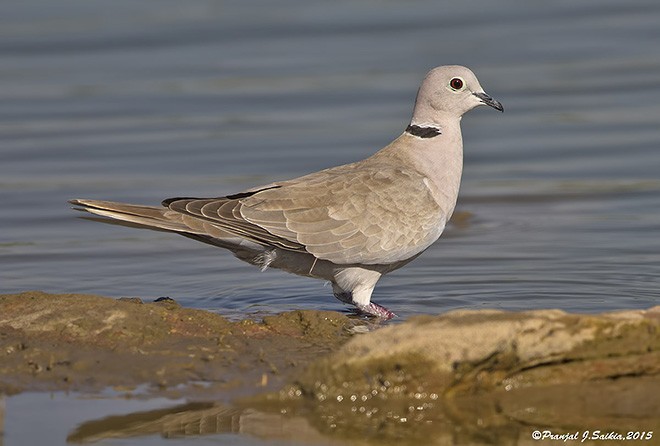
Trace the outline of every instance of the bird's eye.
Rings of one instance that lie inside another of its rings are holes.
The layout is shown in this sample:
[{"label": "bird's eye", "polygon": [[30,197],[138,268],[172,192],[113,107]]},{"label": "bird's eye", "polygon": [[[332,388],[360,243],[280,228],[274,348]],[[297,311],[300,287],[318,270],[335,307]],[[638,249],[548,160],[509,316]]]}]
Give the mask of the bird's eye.
[{"label": "bird's eye", "polygon": [[452,89],[457,90],[459,90],[464,87],[463,86],[464,84],[462,79],[460,78],[452,78],[449,84]]}]

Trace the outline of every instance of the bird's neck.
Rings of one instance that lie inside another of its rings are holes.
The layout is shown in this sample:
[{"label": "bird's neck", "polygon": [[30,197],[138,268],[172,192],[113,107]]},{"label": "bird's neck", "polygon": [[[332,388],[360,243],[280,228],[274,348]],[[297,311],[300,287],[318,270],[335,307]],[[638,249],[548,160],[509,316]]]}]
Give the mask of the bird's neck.
[{"label": "bird's neck", "polygon": [[403,133],[389,145],[373,156],[377,158],[384,157],[390,161],[395,160],[396,164],[403,168],[411,168],[421,173],[428,179],[429,187],[437,201],[449,216],[453,212],[461,179],[463,163],[463,149],[460,125],[460,119],[444,120],[443,125],[437,124],[432,125],[412,122]]},{"label": "bird's neck", "polygon": [[462,169],[463,148],[460,124],[460,118],[451,120],[443,120],[442,124],[433,122],[429,123],[423,123],[413,120],[401,136],[391,143],[386,149],[391,152],[396,152],[404,164],[410,164],[420,171],[431,177],[445,176],[450,168],[457,171],[459,176]]}]

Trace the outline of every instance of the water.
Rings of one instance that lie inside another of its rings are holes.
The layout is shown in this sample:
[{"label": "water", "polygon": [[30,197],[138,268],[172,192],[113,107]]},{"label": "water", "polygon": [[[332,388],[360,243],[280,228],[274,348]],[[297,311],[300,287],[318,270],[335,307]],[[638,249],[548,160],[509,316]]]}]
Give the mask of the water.
[{"label": "water", "polygon": [[150,298],[167,295],[188,306],[210,309],[235,317],[301,308],[344,309],[323,283],[274,271],[261,273],[220,250],[169,234],[104,225],[78,219],[65,200],[80,197],[154,204],[169,196],[216,196],[364,158],[395,138],[408,122],[418,84],[428,68],[443,64],[463,64],[473,68],[486,90],[505,105],[504,115],[480,108],[464,118],[465,169],[458,211],[472,214],[468,224],[450,227],[438,243],[410,265],[383,278],[373,298],[405,318],[413,314],[443,312],[455,308],[560,309],[585,312],[648,307],[659,303],[660,225],[660,5],[656,0],[524,3],[512,0],[460,2],[415,1],[273,2],[140,0],[104,2],[27,0],[0,5],[0,293],[30,289]]},{"label": "water", "polygon": [[[213,435],[202,435],[205,426],[208,430],[209,421],[195,433],[194,416],[200,412],[213,410],[213,403],[187,403],[184,399],[144,398],[123,395],[119,392],[108,391],[97,395],[83,395],[76,393],[26,393],[6,399],[4,406],[6,410],[4,441],[6,445],[73,444],[90,443],[100,446],[128,446],[136,444],[143,446],[161,446],[166,437],[168,446],[187,446],[193,441],[195,445],[278,446],[286,444],[270,441],[250,427],[250,423],[242,420],[244,435],[239,435],[237,425],[232,432],[231,412],[222,420],[222,409],[216,409],[214,415],[218,421],[217,430]],[[167,422],[167,416],[178,419]],[[35,411],[37,406],[44,412]],[[4,403],[0,399],[0,409]]]}]

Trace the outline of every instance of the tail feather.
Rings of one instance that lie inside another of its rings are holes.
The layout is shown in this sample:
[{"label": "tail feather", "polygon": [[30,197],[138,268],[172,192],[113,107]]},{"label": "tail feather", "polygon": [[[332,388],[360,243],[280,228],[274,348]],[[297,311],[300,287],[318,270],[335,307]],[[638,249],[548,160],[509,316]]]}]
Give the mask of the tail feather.
[{"label": "tail feather", "polygon": [[177,232],[189,233],[194,231],[182,222],[180,217],[165,208],[98,200],[74,199],[68,202],[88,212],[105,217],[148,227]]},{"label": "tail feather", "polygon": [[68,201],[79,209],[105,218],[91,218],[108,223],[145,228],[164,231],[174,232],[201,242],[230,250],[235,256],[242,260],[252,264],[258,263],[258,257],[254,257],[264,249],[260,245],[218,228],[205,221],[195,219],[164,207],[157,207],[98,200],[74,199]]}]

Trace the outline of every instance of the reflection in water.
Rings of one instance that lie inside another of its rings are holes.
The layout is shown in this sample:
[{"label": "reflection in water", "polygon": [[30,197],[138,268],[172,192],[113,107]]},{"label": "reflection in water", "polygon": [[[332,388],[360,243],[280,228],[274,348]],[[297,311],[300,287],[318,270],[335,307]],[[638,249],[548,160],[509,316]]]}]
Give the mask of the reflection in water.
[{"label": "reflection in water", "polygon": [[[660,394],[660,379],[650,378],[625,378],[584,383],[500,391],[485,394],[443,398],[437,395],[416,394],[409,398],[385,399],[347,396],[340,401],[321,401],[295,397],[290,399],[281,393],[282,399],[270,397],[258,398],[232,406],[216,403],[190,403],[163,409],[139,412],[84,422],[68,435],[67,441],[75,443],[90,442],[108,438],[124,438],[152,435],[173,438],[231,433],[248,436],[245,441],[255,437],[264,440],[283,440],[308,445],[399,445],[408,446],[431,445],[444,446],[460,444],[481,445],[532,445],[532,430],[550,430],[557,433],[596,430],[618,432],[660,430],[660,405],[648,394]],[[587,440],[582,444],[595,445],[599,443]],[[657,444],[651,441],[644,444]]]},{"label": "reflection in water", "polygon": [[195,432],[184,427],[190,423],[184,420],[194,417],[198,418],[204,413],[210,411],[217,412],[216,421],[221,420],[231,421],[234,411],[227,411],[228,413],[221,415],[221,411],[212,403],[198,402],[179,405],[170,408],[136,412],[123,415],[111,416],[83,423],[67,437],[67,441],[75,443],[97,441],[104,438],[122,438],[155,434],[162,434],[169,437],[168,432],[173,429],[174,423],[184,430],[177,435],[188,435],[223,432],[232,432],[231,426],[224,426],[214,423],[210,430],[200,427],[199,431]]},{"label": "reflection in water", "polygon": [[279,439],[294,439],[306,444],[329,444],[328,438],[312,427],[304,417],[262,412],[254,409],[240,409],[212,403],[192,403],[163,409],[109,417],[83,423],[67,436],[67,441],[73,443],[87,443],[109,438],[126,438],[158,434],[165,438],[171,438],[229,433],[234,434],[244,434],[270,440]]}]

